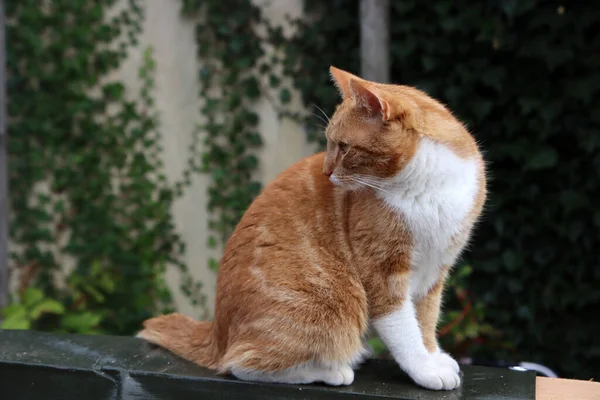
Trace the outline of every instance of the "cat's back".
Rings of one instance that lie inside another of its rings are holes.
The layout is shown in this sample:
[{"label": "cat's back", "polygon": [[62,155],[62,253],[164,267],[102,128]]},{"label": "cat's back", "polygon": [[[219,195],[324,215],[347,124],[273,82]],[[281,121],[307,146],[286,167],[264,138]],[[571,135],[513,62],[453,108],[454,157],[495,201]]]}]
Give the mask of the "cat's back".
[{"label": "cat's back", "polygon": [[272,216],[275,211],[279,217],[298,217],[305,213],[311,214],[311,210],[316,211],[315,208],[325,207],[331,202],[334,195],[333,185],[323,173],[323,165],[325,158],[325,153],[319,153],[305,157],[289,166],[271,181],[254,201],[248,209],[247,216],[251,217],[258,212],[269,210]]},{"label": "cat's back", "polygon": [[323,173],[324,153],[318,153],[302,159],[288,167],[266,186],[246,211],[233,233],[227,245],[222,263],[226,263],[230,255],[245,251],[254,253],[276,245],[281,248],[289,247],[306,248],[325,246],[337,240],[336,235],[330,236],[338,227],[339,214],[336,210],[340,208],[341,197],[327,177]]}]

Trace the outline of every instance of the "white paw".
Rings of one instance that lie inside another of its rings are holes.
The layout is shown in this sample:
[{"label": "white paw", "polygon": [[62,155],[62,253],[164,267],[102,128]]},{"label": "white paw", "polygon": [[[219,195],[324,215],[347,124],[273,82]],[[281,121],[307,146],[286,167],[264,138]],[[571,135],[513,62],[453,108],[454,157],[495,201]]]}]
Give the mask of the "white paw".
[{"label": "white paw", "polygon": [[320,380],[325,383],[332,386],[349,385],[353,382],[354,378],[354,371],[348,366],[340,366],[342,367],[333,368],[329,370],[326,370],[324,376]]},{"label": "white paw", "polygon": [[460,373],[460,369],[459,365],[456,360],[455,360],[448,354],[439,350],[438,351],[432,354],[432,356],[436,359],[439,364],[446,365],[452,368],[456,373]]},{"label": "white paw", "polygon": [[451,390],[460,386],[461,381],[460,379],[458,365],[450,356],[440,353],[442,355],[431,354],[423,362],[413,366],[408,373],[411,378],[419,385],[425,388],[433,390]]},{"label": "white paw", "polygon": [[349,366],[341,366],[340,371],[344,377],[343,385],[349,385],[353,383],[354,377],[354,373],[353,369]]}]

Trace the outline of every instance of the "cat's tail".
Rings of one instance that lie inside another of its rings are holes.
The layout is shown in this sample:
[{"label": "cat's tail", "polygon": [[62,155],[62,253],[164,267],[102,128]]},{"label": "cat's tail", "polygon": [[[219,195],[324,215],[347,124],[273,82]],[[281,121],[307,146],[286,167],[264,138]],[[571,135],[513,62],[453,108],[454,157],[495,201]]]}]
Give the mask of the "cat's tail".
[{"label": "cat's tail", "polygon": [[215,369],[218,363],[218,358],[216,346],[212,332],[212,323],[207,321],[197,321],[187,316],[176,313],[151,318],[143,322],[144,329],[139,332],[136,336],[166,349],[178,356],[204,367]]}]

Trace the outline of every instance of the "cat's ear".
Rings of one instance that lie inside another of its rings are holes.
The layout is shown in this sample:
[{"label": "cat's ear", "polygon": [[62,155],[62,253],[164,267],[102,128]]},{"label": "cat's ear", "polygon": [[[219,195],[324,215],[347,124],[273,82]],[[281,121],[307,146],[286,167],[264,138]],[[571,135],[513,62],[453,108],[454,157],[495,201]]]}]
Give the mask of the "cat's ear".
[{"label": "cat's ear", "polygon": [[394,117],[392,108],[386,98],[385,93],[369,86],[368,84],[352,78],[349,83],[350,90],[352,97],[355,101],[356,107],[365,110],[370,118],[381,118],[385,121],[389,121]]},{"label": "cat's ear", "polygon": [[333,81],[335,85],[338,89],[343,100],[344,99],[351,97],[350,82],[353,79],[359,79],[358,77],[352,74],[337,68],[333,66],[330,66],[330,74]]},{"label": "cat's ear", "polygon": [[380,119],[383,121],[389,121],[394,120],[402,122],[405,127],[419,130],[422,126],[422,121],[416,105],[409,100],[389,93],[383,88],[372,85],[370,83],[359,78],[350,80],[350,90],[357,109],[361,109],[367,114],[369,118]]}]

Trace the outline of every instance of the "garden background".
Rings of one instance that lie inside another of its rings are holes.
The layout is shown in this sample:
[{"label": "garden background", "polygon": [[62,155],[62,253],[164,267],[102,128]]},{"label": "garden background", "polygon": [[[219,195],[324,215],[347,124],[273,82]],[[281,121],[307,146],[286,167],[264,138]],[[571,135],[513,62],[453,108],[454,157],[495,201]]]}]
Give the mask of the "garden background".
[{"label": "garden background", "polygon": [[[214,302],[214,288],[221,248],[245,209],[264,185],[290,164],[323,146],[321,111],[330,116],[339,97],[328,76],[329,65],[360,73],[359,0],[301,1],[146,0],[66,1],[5,0],[6,28],[10,296],[3,312],[3,327],[80,333],[132,335],[150,315],[176,309],[199,318],[210,318]],[[478,138],[488,162],[491,194],[469,250],[457,267],[449,289],[439,338],[454,355],[541,362],[567,377],[600,379],[600,206],[600,9],[591,2],[558,2],[535,0],[490,0],[485,2],[392,0],[389,9],[389,80],[419,87],[447,104]]]}]

